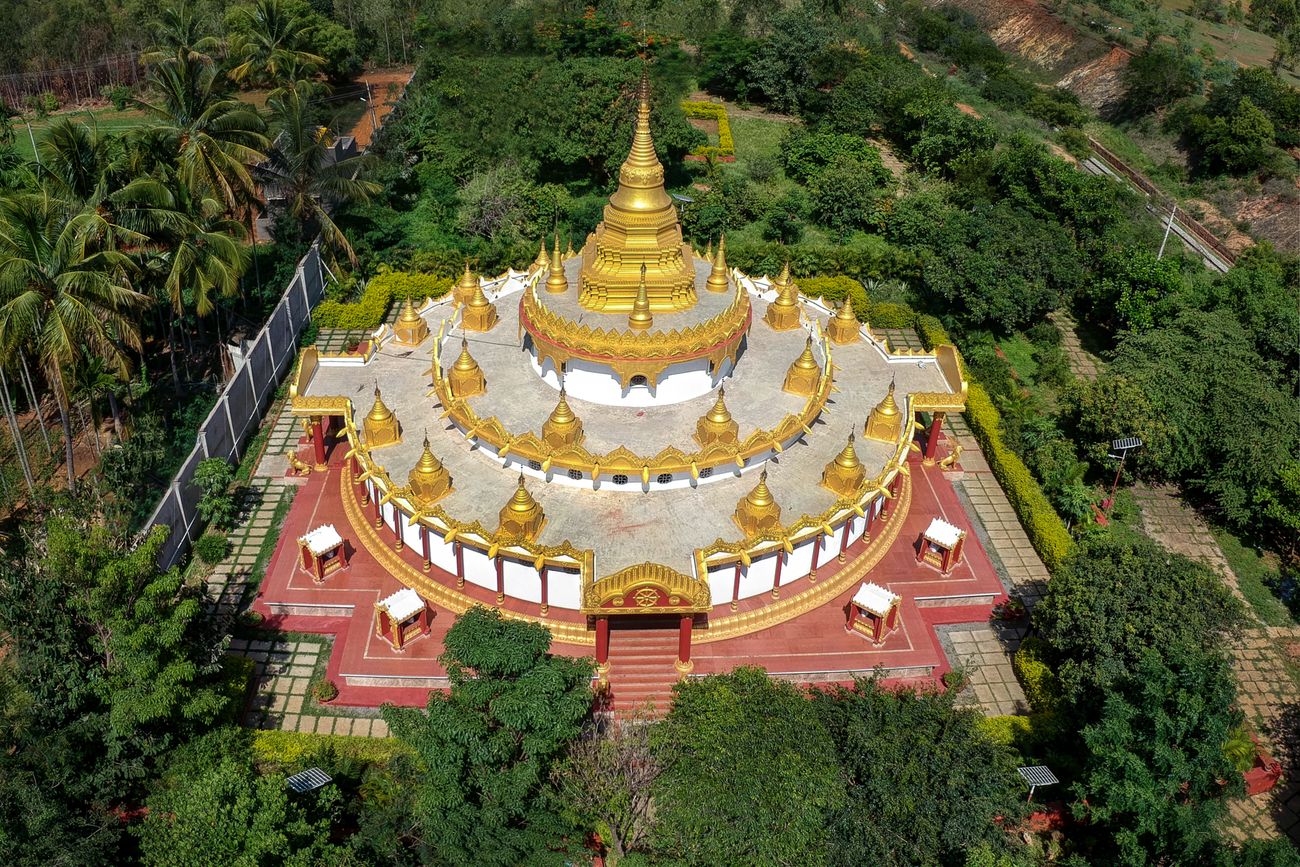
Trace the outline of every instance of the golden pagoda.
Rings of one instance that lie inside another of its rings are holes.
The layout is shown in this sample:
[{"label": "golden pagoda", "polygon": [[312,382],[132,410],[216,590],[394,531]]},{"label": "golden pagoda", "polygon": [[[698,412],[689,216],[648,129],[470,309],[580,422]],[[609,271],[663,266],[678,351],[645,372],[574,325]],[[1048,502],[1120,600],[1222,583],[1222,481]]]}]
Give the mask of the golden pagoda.
[{"label": "golden pagoda", "polygon": [[533,268],[543,270],[549,267],[550,260],[546,251],[545,239],[543,238],[539,245],[539,252],[533,263]]},{"label": "golden pagoda", "polygon": [[808,336],[804,349],[787,371],[783,386],[783,390],[789,393],[805,396],[810,396],[816,392],[822,369],[812,351],[812,337]]},{"label": "golden pagoda", "polygon": [[430,444],[426,433],[423,444],[423,451],[419,460],[409,475],[408,483],[412,494],[425,506],[431,505],[444,497],[452,490],[452,480],[450,474],[430,449]]},{"label": "golden pagoda", "polygon": [[542,436],[547,445],[554,449],[576,445],[582,442],[584,434],[581,421],[568,405],[566,391],[561,387],[558,403],[542,426]]},{"label": "golden pagoda", "polygon": [[371,449],[398,443],[400,439],[400,425],[394,413],[382,400],[380,389],[376,386],[374,393],[375,400],[373,406],[363,422],[366,446]]},{"label": "golden pagoda", "polygon": [[523,474],[521,472],[516,490],[510,501],[500,511],[500,522],[498,533],[502,536],[512,540],[535,541],[545,521],[543,509],[526,488]]},{"label": "golden pagoda", "polygon": [[647,269],[645,284],[650,309],[658,313],[688,309],[696,303],[694,256],[688,244],[684,244],[674,205],[664,187],[664,169],[656,155],[650,128],[649,80],[643,72],[638,92],[638,106],[631,149],[619,172],[619,186],[604,210],[603,219],[583,249],[579,281],[579,302],[588,310],[618,313],[630,313],[638,294],[638,271],[642,265]]},{"label": "golden pagoda", "polygon": [[708,291],[717,292],[727,292],[729,288],[724,248],[725,248],[725,235],[720,240],[716,256],[713,260],[711,270],[705,284]]},{"label": "golden pagoda", "polygon": [[483,394],[486,390],[486,383],[484,375],[477,362],[469,352],[467,339],[463,337],[461,353],[453,364],[448,374],[448,378],[452,395],[457,398],[467,398]]},{"label": "golden pagoda", "polygon": [[895,383],[891,380],[888,391],[884,399],[872,409],[864,427],[864,433],[867,439],[885,442],[894,443],[901,437],[906,419],[895,400]]},{"label": "golden pagoda", "polygon": [[725,388],[720,386],[715,403],[710,411],[698,420],[695,438],[701,447],[706,447],[715,443],[736,443],[738,439],[738,423],[734,421],[725,403]]},{"label": "golden pagoda", "polygon": [[466,331],[485,332],[491,330],[496,324],[499,318],[495,307],[488,299],[483,291],[482,287],[476,280],[473,293],[463,309],[462,324]]},{"label": "golden pagoda", "polygon": [[835,314],[828,323],[827,332],[831,341],[839,345],[843,345],[855,342],[860,338],[859,323],[853,309],[851,295],[846,294],[845,299]]},{"label": "golden pagoda", "polygon": [[409,296],[403,304],[402,310],[394,326],[395,341],[399,344],[409,346],[417,346],[429,337],[430,331],[428,326],[422,316],[417,312],[412,300]]},{"label": "golden pagoda", "polygon": [[545,282],[545,288],[548,293],[555,294],[562,294],[568,291],[568,283],[563,269],[559,243],[558,233],[555,238],[553,255],[550,260],[548,276]]},{"label": "golden pagoda", "polygon": [[780,275],[772,285],[777,291],[777,296],[768,306],[763,319],[775,331],[793,330],[799,326],[800,314],[798,289],[791,279],[788,261]]},{"label": "golden pagoda", "polygon": [[843,497],[849,497],[855,495],[865,479],[865,470],[858,457],[854,444],[854,435],[850,433],[846,446],[823,470],[821,485]]},{"label": "golden pagoda", "polygon": [[471,272],[468,259],[464,266],[464,271],[460,280],[452,289],[453,298],[456,303],[462,305],[467,305],[480,285],[478,278]]},{"label": "golden pagoda", "polygon": [[640,282],[632,309],[628,317],[628,327],[635,331],[644,331],[649,329],[654,322],[645,281],[646,266],[642,264]]},{"label": "golden pagoda", "polygon": [[748,539],[779,527],[781,510],[767,485],[767,473],[765,469],[761,472],[759,482],[737,505],[733,519]]}]

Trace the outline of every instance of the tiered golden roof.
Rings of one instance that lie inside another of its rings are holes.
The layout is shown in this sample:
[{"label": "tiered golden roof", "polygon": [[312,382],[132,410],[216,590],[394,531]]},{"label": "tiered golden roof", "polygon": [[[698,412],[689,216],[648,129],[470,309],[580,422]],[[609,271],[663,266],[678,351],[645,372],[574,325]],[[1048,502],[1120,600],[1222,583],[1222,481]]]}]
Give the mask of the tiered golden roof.
[{"label": "tiered golden roof", "polygon": [[777,291],[777,296],[768,306],[763,319],[772,329],[777,331],[792,330],[800,326],[800,309],[798,303],[799,293],[790,276],[789,265],[787,261],[780,275],[772,285]]},{"label": "tiered golden roof", "polygon": [[370,411],[364,420],[363,425],[367,447],[374,448],[393,444],[400,441],[400,425],[394,413],[382,400],[380,389],[376,386],[374,393],[375,400]]},{"label": "tiered golden roof", "polygon": [[405,301],[399,317],[394,326],[395,341],[399,344],[409,346],[417,346],[427,338],[430,332],[427,324],[417,311],[411,298],[408,297]]},{"label": "tiered golden roof", "polygon": [[645,279],[646,267],[643,263],[641,267],[641,277],[633,307],[628,317],[628,327],[634,331],[646,331],[653,325],[653,319]]},{"label": "tiered golden roof", "polygon": [[859,323],[853,309],[851,295],[846,294],[844,301],[829,322],[827,332],[831,341],[840,345],[854,343],[860,338]]},{"label": "tiered golden roof", "polygon": [[561,388],[559,399],[556,406],[542,427],[542,438],[551,448],[556,449],[580,444],[584,436],[581,420],[576,415],[568,404],[565,390]]},{"label": "tiered golden roof", "polygon": [[423,451],[418,462],[410,473],[408,482],[412,493],[424,505],[431,505],[444,497],[452,490],[452,480],[450,474],[433,453],[426,433],[423,444]]},{"label": "tiered golden roof", "polygon": [[641,266],[647,267],[646,286],[650,309],[658,313],[687,309],[696,303],[695,277],[692,250],[684,243],[673,202],[664,188],[664,169],[657,158],[651,133],[648,78],[643,74],[638,93],[638,106],[631,149],[619,172],[619,186],[604,210],[604,218],[583,248],[579,284],[579,301],[586,309],[616,313],[630,313],[638,292],[638,272]]},{"label": "tiered golden roof", "polygon": [[550,259],[548,275],[545,284],[546,292],[553,294],[562,294],[568,291],[568,285],[563,268],[558,233],[555,237],[553,254]]},{"label": "tiered golden roof", "polygon": [[535,541],[545,521],[543,509],[526,488],[524,478],[521,472],[516,490],[510,501],[501,509],[499,515],[500,523],[498,531],[503,537],[516,540]]},{"label": "tiered golden roof", "polygon": [[824,469],[820,485],[843,497],[853,496],[861,486],[865,478],[865,470],[858,457],[854,444],[854,435],[850,433],[846,446]]},{"label": "tiered golden roof", "polygon": [[884,442],[896,442],[902,434],[906,419],[895,400],[895,383],[891,381],[888,392],[882,401],[872,409],[864,427],[864,435],[869,439]]},{"label": "tiered golden roof", "polygon": [[740,500],[733,516],[734,520],[748,539],[779,527],[781,510],[767,485],[767,473],[765,469],[761,472],[759,482],[745,497]]},{"label": "tiered golden roof", "polygon": [[706,290],[714,292],[725,292],[729,290],[725,252],[725,235],[720,240],[716,256],[712,262],[712,267],[706,282]]},{"label": "tiered golden roof", "polygon": [[482,332],[489,331],[498,323],[499,317],[494,304],[488,300],[480,284],[476,280],[473,293],[463,309],[463,326],[467,331]]},{"label": "tiered golden roof", "polygon": [[461,353],[453,364],[448,374],[448,380],[453,396],[457,398],[467,398],[483,394],[486,390],[486,384],[485,377],[479,365],[469,352],[467,339],[463,337]]},{"label": "tiered golden roof", "polygon": [[725,403],[725,388],[720,386],[716,400],[711,410],[698,420],[695,438],[699,446],[706,447],[716,443],[734,444],[738,442],[738,423],[734,420]]},{"label": "tiered golden roof", "polygon": [[822,369],[812,351],[812,337],[808,336],[804,349],[788,370],[783,385],[783,391],[803,396],[808,396],[816,392]]},{"label": "tiered golden roof", "polygon": [[463,273],[459,281],[452,289],[453,298],[457,304],[467,305],[473,297],[476,291],[480,286],[480,280],[472,273],[468,260],[466,260]]}]

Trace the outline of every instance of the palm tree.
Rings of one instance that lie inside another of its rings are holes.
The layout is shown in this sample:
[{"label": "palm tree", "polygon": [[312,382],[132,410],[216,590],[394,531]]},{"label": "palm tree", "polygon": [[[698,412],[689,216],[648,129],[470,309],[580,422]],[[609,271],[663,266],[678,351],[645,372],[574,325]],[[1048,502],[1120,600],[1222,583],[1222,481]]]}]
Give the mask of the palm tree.
[{"label": "palm tree", "polygon": [[114,367],[123,378],[129,375],[130,358],[126,350],[140,348],[139,330],[131,315],[149,303],[148,297],[132,290],[127,279],[131,266],[128,256],[110,246],[111,237],[119,234],[131,239],[94,210],[71,207],[47,194],[23,193],[0,199],[0,356],[11,358],[23,347],[32,348],[58,403],[64,435],[66,467],[70,487],[76,485],[69,401],[72,373],[78,360],[96,356]]},{"label": "palm tree", "polygon": [[188,57],[208,61],[223,48],[220,38],[210,35],[208,24],[185,3],[181,2],[177,5],[164,8],[155,29],[155,46],[141,55],[141,62],[148,65],[156,64],[175,57]]},{"label": "palm tree", "polygon": [[43,136],[39,146],[41,158],[39,165],[39,177],[55,196],[82,205],[96,205],[104,199],[114,185],[119,172],[123,152],[119,137],[100,135],[97,130],[62,117],[53,123]]},{"label": "palm tree", "polygon": [[246,203],[257,198],[249,167],[265,160],[265,124],[254,108],[226,95],[218,68],[211,61],[187,56],[176,56],[156,65],[148,76],[149,87],[159,95],[155,102],[136,101],[138,105],[161,122],[161,126],[149,132],[150,136],[161,136],[170,142],[181,181],[190,187],[216,197],[230,213],[235,213]]},{"label": "palm tree", "polygon": [[367,201],[382,188],[376,183],[360,179],[358,175],[373,165],[374,158],[366,154],[339,160],[329,142],[328,129],[316,124],[309,104],[310,86],[307,82],[298,82],[292,86],[275,91],[268,101],[272,121],[280,130],[266,163],[256,168],[256,174],[270,198],[297,220],[305,240],[319,231],[326,244],[340,251],[355,263],[356,257],[353,248],[330,216],[329,209],[340,204]]},{"label": "palm tree", "polygon": [[255,0],[250,6],[236,7],[234,14],[234,32],[230,44],[230,56],[239,62],[229,70],[234,81],[274,85],[293,81],[295,76],[313,73],[326,63],[324,58],[301,48],[306,43],[310,21],[308,9],[278,0]]}]

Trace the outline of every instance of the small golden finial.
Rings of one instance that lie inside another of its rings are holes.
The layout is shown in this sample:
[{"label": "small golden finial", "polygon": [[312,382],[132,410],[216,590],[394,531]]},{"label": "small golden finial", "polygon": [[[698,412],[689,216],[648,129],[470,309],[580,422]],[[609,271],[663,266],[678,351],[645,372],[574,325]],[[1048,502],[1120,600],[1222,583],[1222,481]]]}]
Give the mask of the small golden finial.
[{"label": "small golden finial", "polygon": [[713,257],[712,239],[710,238],[706,246],[706,250],[704,256],[707,261],[712,261]]},{"label": "small golden finial", "polygon": [[457,398],[466,398],[483,394],[486,389],[486,383],[484,375],[478,364],[469,351],[467,339],[463,335],[461,351],[448,374],[449,383],[451,387],[452,395]]},{"label": "small golden finial", "polygon": [[841,345],[856,342],[860,336],[858,320],[853,310],[851,295],[846,295],[845,299],[828,324],[827,333],[832,342]]},{"label": "small golden finial", "polygon": [[630,328],[635,331],[644,331],[650,328],[653,322],[653,316],[651,312],[645,281],[646,273],[646,266],[642,263],[640,283],[632,311],[629,315],[628,323]]},{"label": "small golden finial", "polygon": [[895,442],[903,435],[905,419],[895,399],[895,383],[892,378],[886,396],[871,411],[864,427],[864,433],[867,439],[885,442]]},{"label": "small golden finial", "polygon": [[539,244],[539,252],[534,262],[534,266],[540,269],[545,269],[549,267],[550,259],[546,250],[545,239],[543,238]]},{"label": "small golden finial", "polygon": [[568,289],[568,285],[562,265],[558,232],[555,237],[554,252],[550,262],[550,268],[545,286],[547,292],[551,294],[564,294]]},{"label": "small golden finial", "polygon": [[706,287],[709,291],[718,292],[725,292],[729,289],[725,256],[725,235],[720,238],[716,256],[713,261],[711,270],[706,282]]}]

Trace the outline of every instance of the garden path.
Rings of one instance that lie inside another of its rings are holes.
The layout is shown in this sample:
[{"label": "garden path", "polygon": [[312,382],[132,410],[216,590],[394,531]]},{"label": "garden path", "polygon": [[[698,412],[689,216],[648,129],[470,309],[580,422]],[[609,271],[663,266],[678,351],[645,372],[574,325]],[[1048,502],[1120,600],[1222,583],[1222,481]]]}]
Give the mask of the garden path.
[{"label": "garden path", "polygon": [[1078,336],[1077,329],[1078,325],[1072,314],[1068,310],[1062,309],[1049,313],[1049,318],[1061,333],[1063,345],[1071,372],[1081,379],[1090,381],[1096,378],[1103,364],[1098,357],[1084,349]]}]

